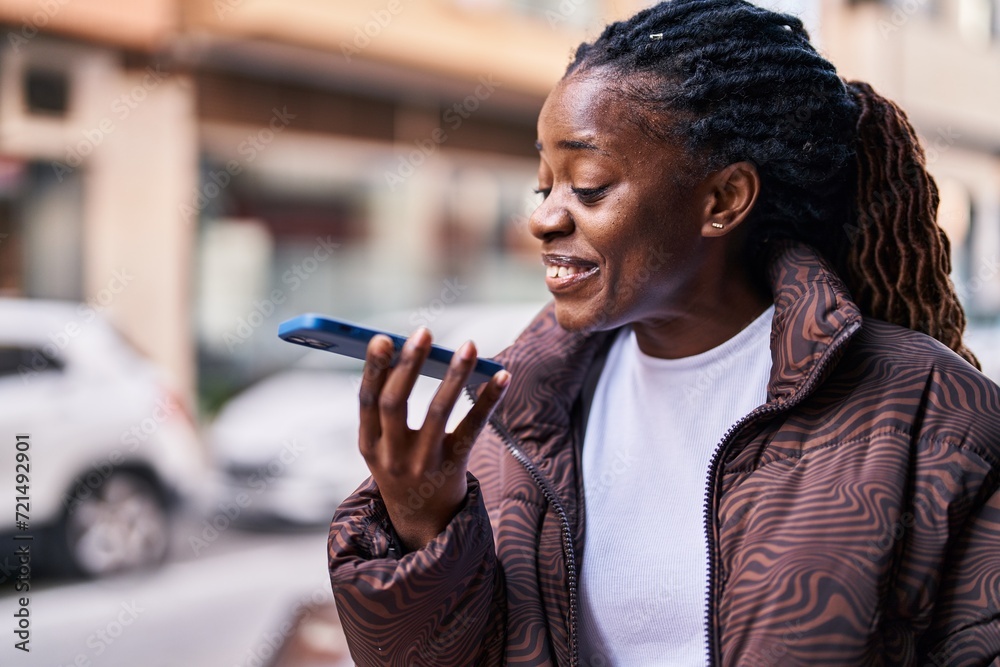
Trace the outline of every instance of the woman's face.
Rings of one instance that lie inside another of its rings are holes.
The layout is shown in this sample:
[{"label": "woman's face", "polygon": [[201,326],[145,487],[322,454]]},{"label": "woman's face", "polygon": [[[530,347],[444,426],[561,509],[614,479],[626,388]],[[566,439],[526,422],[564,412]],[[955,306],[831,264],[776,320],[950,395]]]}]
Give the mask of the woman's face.
[{"label": "woman's face", "polygon": [[[555,299],[557,320],[566,329],[580,331],[603,330],[634,322],[655,322],[670,318],[700,292],[706,253],[720,251],[721,239],[703,237],[707,204],[705,181],[685,172],[692,160],[679,148],[652,138],[635,124],[637,112],[607,89],[614,84],[598,75],[583,73],[564,78],[548,97],[538,119],[539,154],[538,186],[545,198],[530,218],[531,233],[542,241],[542,257],[547,269],[546,282]],[[677,184],[698,182],[689,188]]]}]

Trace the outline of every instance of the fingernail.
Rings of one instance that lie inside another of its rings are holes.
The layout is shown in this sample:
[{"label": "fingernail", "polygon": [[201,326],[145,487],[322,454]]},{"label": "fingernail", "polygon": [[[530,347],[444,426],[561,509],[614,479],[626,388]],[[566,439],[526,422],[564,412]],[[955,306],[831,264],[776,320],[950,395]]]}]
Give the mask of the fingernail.
[{"label": "fingernail", "polygon": [[418,346],[423,344],[427,339],[429,335],[429,331],[426,327],[421,325],[411,334],[410,339],[412,345]]},{"label": "fingernail", "polygon": [[508,385],[510,381],[511,377],[510,373],[505,370],[500,370],[496,375],[496,383],[499,389],[505,389]]},{"label": "fingernail", "polygon": [[473,354],[472,344],[470,340],[462,345],[459,351],[459,358],[464,361],[468,361],[472,359],[474,355]]}]

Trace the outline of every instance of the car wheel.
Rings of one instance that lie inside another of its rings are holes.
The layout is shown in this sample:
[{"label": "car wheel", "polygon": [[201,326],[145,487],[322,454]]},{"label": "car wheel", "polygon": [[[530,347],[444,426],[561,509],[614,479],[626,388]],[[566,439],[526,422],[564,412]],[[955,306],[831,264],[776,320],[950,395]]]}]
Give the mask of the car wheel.
[{"label": "car wheel", "polygon": [[108,477],[93,493],[89,493],[64,519],[64,532],[70,565],[79,573],[91,578],[160,564],[166,555],[170,538],[170,520],[166,506],[155,488],[148,480],[133,472],[117,471]]}]

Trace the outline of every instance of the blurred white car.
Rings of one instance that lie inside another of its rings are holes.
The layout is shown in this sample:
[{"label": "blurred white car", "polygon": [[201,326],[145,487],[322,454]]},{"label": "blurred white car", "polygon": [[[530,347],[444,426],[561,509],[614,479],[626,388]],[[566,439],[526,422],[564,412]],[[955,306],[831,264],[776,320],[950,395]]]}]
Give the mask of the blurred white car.
[{"label": "blurred white car", "polygon": [[[33,537],[33,565],[50,565],[59,571],[94,576],[159,564],[168,551],[171,515],[183,499],[204,484],[206,464],[191,417],[156,367],[137,353],[96,310],[85,304],[40,300],[0,299],[0,436],[5,440],[0,457],[0,492],[8,499],[10,515],[0,530]],[[15,524],[13,500],[16,492],[31,498],[21,510],[27,517],[25,530]],[[15,461],[15,440],[26,443],[27,461]],[[0,561],[0,579],[11,576],[10,563]],[[0,537],[10,544],[10,534]]]},{"label": "blurred white car", "polygon": [[[358,450],[360,361],[317,350],[306,350],[298,363],[255,384],[227,402],[209,429],[209,445],[217,463],[219,504],[244,520],[313,525],[329,523],[335,509],[370,474]],[[543,306],[539,303],[502,305],[450,305],[428,324],[436,343],[453,349],[468,339],[475,340],[480,357],[490,357],[510,345]],[[419,426],[439,381],[421,376],[411,396],[408,418],[412,427]],[[408,333],[414,328],[412,311],[363,322],[376,328],[397,333]],[[452,428],[472,405],[467,398],[462,398],[451,418]],[[279,340],[275,335],[275,344],[289,345]]]}]

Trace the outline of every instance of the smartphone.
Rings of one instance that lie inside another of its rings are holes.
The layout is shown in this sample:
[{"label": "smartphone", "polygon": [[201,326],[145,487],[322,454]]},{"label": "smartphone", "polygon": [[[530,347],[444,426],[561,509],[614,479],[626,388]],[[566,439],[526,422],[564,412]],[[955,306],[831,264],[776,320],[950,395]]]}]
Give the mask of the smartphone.
[{"label": "smartphone", "polygon": [[[395,350],[391,365],[395,365],[407,337],[387,332],[376,330],[357,324],[312,313],[307,313],[285,321],[279,325],[278,336],[285,341],[363,360],[366,358],[368,342],[377,334],[384,334],[392,340]],[[432,345],[428,356],[420,370],[420,374],[439,379],[444,378],[454,351],[437,345]],[[502,365],[487,359],[478,358],[466,384],[473,385],[487,382],[497,372],[503,369]]]}]

